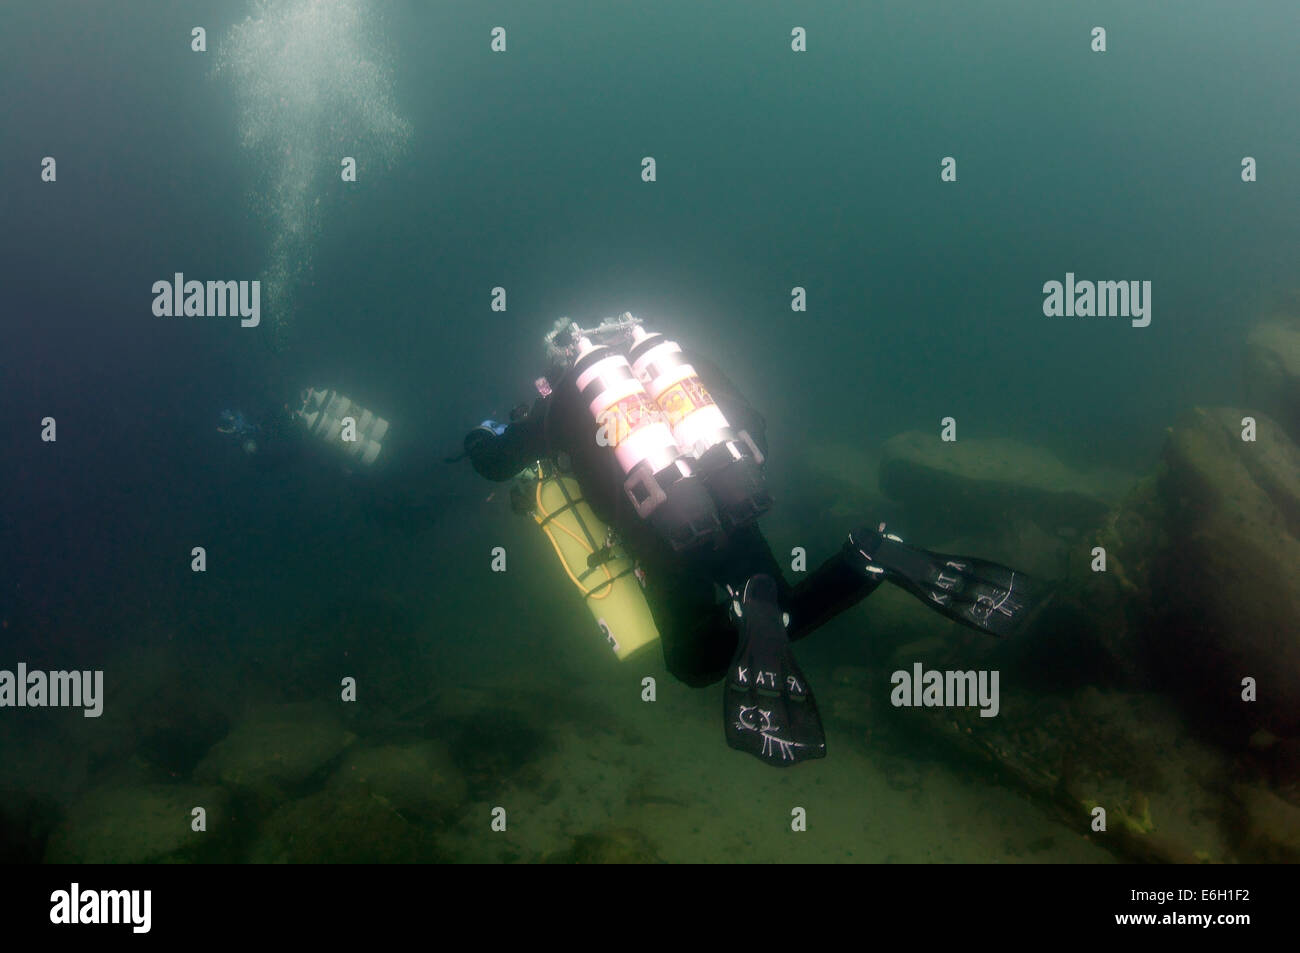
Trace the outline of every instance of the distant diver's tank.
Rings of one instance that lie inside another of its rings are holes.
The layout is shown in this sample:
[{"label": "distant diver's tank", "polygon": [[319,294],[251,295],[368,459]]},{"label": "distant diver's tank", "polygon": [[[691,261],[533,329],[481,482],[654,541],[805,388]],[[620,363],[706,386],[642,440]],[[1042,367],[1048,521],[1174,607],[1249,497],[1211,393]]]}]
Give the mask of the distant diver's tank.
[{"label": "distant diver's tank", "polygon": [[302,393],[302,406],[293,415],[303,423],[310,435],[326,444],[339,449],[351,460],[365,467],[372,466],[381,453],[389,422],[333,390],[321,390],[309,388]]},{"label": "distant diver's tank", "polygon": [[640,519],[646,520],[676,551],[684,551],[714,541],[722,528],[709,491],[694,474],[691,459],[683,454],[662,411],[637,378],[624,354],[607,346],[594,344],[585,335],[577,341],[577,357],[570,375],[596,425],[596,441],[612,450],[625,477],[624,490]]},{"label": "distant diver's tank", "polygon": [[629,355],[633,372],[665,415],[679,450],[695,459],[695,471],[713,496],[724,526],[728,529],[744,526],[770,508],[773,502],[762,470],[763,456],[747,431],[735,431],[676,342],[637,326],[632,330],[634,342]]},{"label": "distant diver's tank", "polygon": [[570,581],[578,588],[602,635],[621,662],[657,642],[660,636],[646,601],[636,566],[591,509],[575,479],[558,471],[553,463],[540,463],[519,473],[511,496],[515,510],[530,513],[551,543]]}]

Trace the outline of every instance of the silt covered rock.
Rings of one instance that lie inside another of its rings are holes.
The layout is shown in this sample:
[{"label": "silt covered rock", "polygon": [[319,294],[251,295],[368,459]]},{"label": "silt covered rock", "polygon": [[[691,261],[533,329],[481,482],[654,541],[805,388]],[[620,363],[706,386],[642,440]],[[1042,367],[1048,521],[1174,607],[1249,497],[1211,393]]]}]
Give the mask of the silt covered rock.
[{"label": "silt covered rock", "polygon": [[[47,863],[129,864],[199,860],[224,840],[223,828],[228,818],[228,796],[220,788],[177,785],[147,785],[135,787],[111,787],[94,789],[74,804],[49,839],[45,857]],[[204,808],[206,831],[193,831],[194,808]]]},{"label": "silt covered rock", "polygon": [[404,816],[428,820],[442,817],[464,802],[467,795],[467,783],[453,762],[446,746],[434,740],[351,749],[330,783],[335,789],[358,789],[378,799]]},{"label": "silt covered rock", "polygon": [[267,796],[279,795],[304,782],[338,755],[354,738],[328,706],[315,703],[264,706],[254,709],[211,749],[195,769],[194,779],[208,783],[219,782]]},{"label": "silt covered rock", "polygon": [[928,514],[934,531],[944,527],[948,533],[978,532],[1002,528],[1010,520],[1030,520],[1049,532],[1093,525],[1105,515],[1114,488],[1105,480],[1075,472],[1048,451],[1003,438],[973,438],[944,443],[937,434],[909,431],[890,438],[883,446],[880,467],[880,487],[887,496],[905,505],[913,516]]},{"label": "silt covered rock", "polygon": [[430,831],[404,816],[381,798],[354,785],[344,788],[328,788],[307,797],[281,805],[265,822],[248,858],[253,863],[426,863],[444,860]]},{"label": "silt covered rock", "polygon": [[1300,441],[1300,318],[1277,317],[1258,324],[1250,333],[1247,340],[1246,375],[1247,392],[1256,410],[1276,418],[1293,440]]},{"label": "silt covered rock", "polygon": [[[1170,434],[1160,486],[1169,545],[1152,564],[1151,594],[1160,612],[1155,656],[1185,697],[1202,702],[1211,717],[1247,727],[1266,727],[1283,736],[1300,733],[1300,450],[1274,419],[1258,415],[1256,441],[1242,439],[1244,411],[1229,408],[1197,409]],[[1241,700],[1243,678],[1256,680],[1258,701]]]}]

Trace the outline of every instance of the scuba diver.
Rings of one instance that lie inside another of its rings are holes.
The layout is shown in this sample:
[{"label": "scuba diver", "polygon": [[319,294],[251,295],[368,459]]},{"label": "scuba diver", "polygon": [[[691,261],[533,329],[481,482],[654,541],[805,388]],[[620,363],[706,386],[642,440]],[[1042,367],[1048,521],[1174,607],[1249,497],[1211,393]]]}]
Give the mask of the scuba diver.
[{"label": "scuba diver", "polygon": [[[366,520],[403,535],[423,532],[449,510],[445,491],[428,477],[442,456],[414,427],[390,428],[390,421],[337,390],[306,387],[289,401],[273,404],[267,412],[255,416],[240,410],[223,410],[216,429],[239,443],[257,471],[265,475],[282,471],[315,471],[330,477],[322,485],[322,491],[337,496],[341,488],[349,501]],[[345,476],[344,488],[333,476]],[[306,483],[298,483],[299,493],[307,489]]]},{"label": "scuba diver", "polygon": [[692,687],[724,681],[724,727],[728,745],[783,767],[825,755],[825,739],[813,694],[789,647],[888,581],[909,591],[933,610],[972,628],[1003,637],[1018,632],[1041,599],[1040,586],[1018,571],[977,558],[944,555],[912,547],[880,527],[853,530],[839,551],[793,586],[786,579],[756,521],[773,505],[763,472],[767,451],[764,420],[717,367],[642,326],[629,312],[587,330],[562,317],[546,336],[549,373],[535,382],[539,395],[531,406],[517,406],[508,425],[487,419],[464,436],[463,453],[481,476],[493,481],[515,480],[512,500],[517,511],[530,513],[549,538],[620,660],[659,640],[669,672]]},{"label": "scuba diver", "polygon": [[347,471],[373,469],[385,445],[389,422],[357,404],[337,391],[308,387],[299,392],[296,408],[288,403],[260,417],[261,423],[255,423],[241,410],[226,409],[220,412],[217,430],[237,440],[246,454],[258,454],[264,463],[269,458],[277,463],[296,454],[308,444],[327,449]]},{"label": "scuba diver", "polygon": [[258,448],[256,437],[261,431],[261,427],[250,422],[240,410],[225,409],[220,412],[217,431],[240,441],[241,449],[247,454],[253,454],[257,452]]}]

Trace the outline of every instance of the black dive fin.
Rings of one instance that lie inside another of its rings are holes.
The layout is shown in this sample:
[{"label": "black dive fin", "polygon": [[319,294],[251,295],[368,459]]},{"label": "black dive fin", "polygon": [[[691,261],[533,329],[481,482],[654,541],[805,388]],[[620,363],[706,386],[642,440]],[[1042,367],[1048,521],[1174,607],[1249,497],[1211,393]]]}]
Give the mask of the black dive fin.
[{"label": "black dive fin", "polygon": [[826,757],[825,736],[811,689],[793,658],[773,578],[757,574],[748,580],[738,603],[733,603],[733,616],[740,631],[739,647],[726,676],[724,691],[724,725],[728,746],[755,756],[774,766],[789,766],[805,760]]},{"label": "black dive fin", "polygon": [[851,535],[845,549],[853,550],[860,569],[876,574],[906,589],[932,609],[970,627],[999,636],[1014,635],[1022,629],[1031,615],[1046,602],[1050,594],[1041,584],[1022,572],[976,557],[947,555],[907,546],[898,537],[873,530],[855,530]]}]

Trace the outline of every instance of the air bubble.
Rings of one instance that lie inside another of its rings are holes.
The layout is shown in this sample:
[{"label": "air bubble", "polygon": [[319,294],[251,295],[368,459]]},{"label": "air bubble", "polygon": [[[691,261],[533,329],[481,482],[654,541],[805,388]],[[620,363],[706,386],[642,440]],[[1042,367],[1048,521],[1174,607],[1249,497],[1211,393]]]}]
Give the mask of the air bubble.
[{"label": "air bubble", "polygon": [[392,70],[382,54],[378,33],[379,7],[368,0],[259,0],[251,14],[232,29],[219,48],[216,70],[234,86],[241,144],[259,160],[264,173],[251,202],[266,217],[271,234],[270,257],[262,277],[264,308],[274,327],[272,336],[283,342],[295,289],[309,267],[321,229],[321,197],[338,184],[342,156],[364,153],[366,169],[390,169],[408,144],[411,124],[398,113],[393,96]]}]

